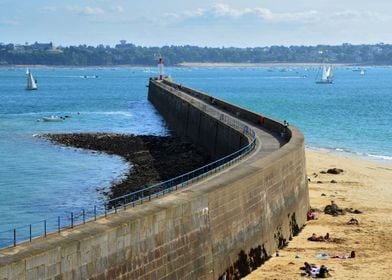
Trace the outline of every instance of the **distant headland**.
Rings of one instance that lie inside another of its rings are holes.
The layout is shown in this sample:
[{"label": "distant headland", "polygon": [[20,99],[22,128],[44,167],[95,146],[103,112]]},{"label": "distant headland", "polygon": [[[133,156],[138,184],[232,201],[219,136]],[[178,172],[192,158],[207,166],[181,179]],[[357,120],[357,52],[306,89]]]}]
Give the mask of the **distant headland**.
[{"label": "distant headland", "polygon": [[351,65],[392,65],[392,45],[382,43],[370,45],[371,44],[353,45],[347,43],[340,45],[292,46],[271,46],[242,48],[230,47],[203,47],[186,45],[182,46],[172,46],[152,47],[139,46],[123,41],[113,47],[104,45],[92,46],[83,45],[75,46],[56,46],[52,43],[38,43],[21,45],[10,43],[0,43],[0,66],[29,65],[70,66],[120,66],[124,65],[141,66],[156,66],[158,56],[163,56],[166,66],[188,66],[192,64],[228,65],[247,65],[291,64],[307,65],[323,63]]}]

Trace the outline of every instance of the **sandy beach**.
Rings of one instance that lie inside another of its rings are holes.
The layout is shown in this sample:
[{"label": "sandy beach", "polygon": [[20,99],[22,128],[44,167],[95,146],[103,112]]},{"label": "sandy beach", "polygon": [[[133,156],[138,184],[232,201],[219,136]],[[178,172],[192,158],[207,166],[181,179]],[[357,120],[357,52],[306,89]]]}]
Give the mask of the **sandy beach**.
[{"label": "sandy beach", "polygon": [[[279,251],[279,256],[274,256],[261,267],[243,279],[249,280],[260,279],[305,279],[309,278],[301,275],[300,267],[306,262],[313,263],[319,266],[323,264],[327,266],[333,279],[391,279],[392,257],[392,164],[369,161],[360,158],[310,151],[306,151],[307,173],[310,180],[309,187],[311,207],[322,210],[333,200],[341,208],[353,208],[364,212],[360,214],[348,213],[334,217],[320,212],[316,212],[317,220],[309,220],[298,236],[294,237],[287,247]],[[339,242],[314,242],[306,240],[315,232],[317,236],[329,233],[332,238],[337,238]],[[354,250],[357,257],[344,259],[334,258],[320,258],[320,253],[326,253],[332,256],[342,256],[347,255]],[[330,168],[339,168],[345,170],[339,174],[324,174],[319,172],[326,171]],[[359,225],[348,225],[347,222],[353,217],[359,220]]]}]

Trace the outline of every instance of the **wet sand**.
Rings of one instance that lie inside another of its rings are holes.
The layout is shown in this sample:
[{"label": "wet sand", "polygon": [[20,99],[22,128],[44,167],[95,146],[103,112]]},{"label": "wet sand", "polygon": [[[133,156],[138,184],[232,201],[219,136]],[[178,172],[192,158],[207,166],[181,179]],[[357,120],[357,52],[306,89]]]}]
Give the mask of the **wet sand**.
[{"label": "wet sand", "polygon": [[[340,208],[350,208],[359,209],[363,214],[353,214],[349,213],[335,217],[321,213],[316,213],[318,220],[309,220],[298,236],[294,237],[287,247],[281,250],[278,257],[274,256],[261,267],[243,279],[249,280],[260,279],[306,279],[299,268],[306,261],[319,266],[323,264],[328,267],[333,279],[392,279],[392,221],[392,164],[373,162],[358,158],[310,151],[306,151],[307,173],[311,181],[309,185],[311,207],[323,210],[333,199]],[[314,233],[318,235],[324,235],[329,231],[331,238],[338,238],[341,242],[311,242],[306,239]],[[321,253],[327,253],[332,256],[349,254],[352,250],[356,251],[356,258],[338,259],[333,258],[321,259],[316,256]],[[340,174],[321,174],[320,171],[326,171],[330,168],[339,168],[345,171]],[[345,224],[352,216],[360,221],[360,225],[349,225]],[[330,183],[333,179],[337,183]]]}]

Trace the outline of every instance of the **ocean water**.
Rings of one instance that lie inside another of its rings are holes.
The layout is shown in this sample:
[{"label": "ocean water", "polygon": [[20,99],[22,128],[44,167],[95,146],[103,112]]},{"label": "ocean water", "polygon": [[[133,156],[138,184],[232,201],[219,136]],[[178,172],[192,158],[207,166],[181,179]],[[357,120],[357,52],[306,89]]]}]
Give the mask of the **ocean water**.
[{"label": "ocean water", "polygon": [[[147,100],[148,77],[156,75],[156,68],[125,68],[31,68],[32,73],[38,81],[39,90],[35,91],[25,91],[25,68],[0,68],[0,232],[20,226],[63,215],[76,209],[101,202],[105,199],[100,190],[107,190],[114,181],[120,180],[130,166],[119,157],[53,145],[47,141],[35,136],[44,133],[67,132],[104,132],[167,135],[168,131],[163,120]],[[335,68],[335,83],[326,85],[315,84],[315,80],[318,69],[301,67],[295,68],[265,67],[260,68],[166,68],[164,73],[170,75],[178,82],[278,120],[286,120],[304,133],[306,145],[312,148],[343,152],[392,162],[392,129],[390,125],[392,118],[392,67],[366,67],[365,76],[349,67]],[[62,122],[43,122],[38,120],[51,115],[71,117]]]},{"label": "ocean water", "polygon": [[[25,91],[25,68],[0,68],[0,235],[0,245],[3,231],[32,223],[67,215],[71,212],[84,207],[91,207],[95,204],[102,204],[104,197],[101,191],[107,191],[112,183],[121,179],[130,167],[121,157],[107,155],[90,151],[59,146],[36,136],[40,134],[62,132],[106,132],[163,135],[168,133],[162,119],[147,99],[147,85],[150,74],[141,69],[103,69],[31,68],[40,88],[36,91]],[[53,116],[70,116],[62,122],[47,122],[39,121],[44,117]]]},{"label": "ocean water", "polygon": [[334,84],[315,84],[319,69],[302,67],[293,68],[273,67],[271,68],[207,68],[173,69],[170,73],[176,81],[203,91],[233,103],[281,121],[286,120],[304,133],[306,147],[334,151],[339,151],[350,154],[364,156],[373,159],[392,161],[392,128],[390,124],[392,120],[392,67],[363,67],[365,74],[361,76],[356,67],[339,67],[334,69]]}]

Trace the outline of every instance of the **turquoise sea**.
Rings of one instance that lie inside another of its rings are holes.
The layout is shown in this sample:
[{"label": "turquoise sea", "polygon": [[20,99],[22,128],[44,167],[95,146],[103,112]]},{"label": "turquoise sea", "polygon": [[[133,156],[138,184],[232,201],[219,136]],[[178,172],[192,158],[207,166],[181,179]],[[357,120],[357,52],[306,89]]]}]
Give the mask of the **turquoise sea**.
[{"label": "turquoise sea", "polygon": [[[25,68],[0,68],[0,232],[24,225],[59,216],[103,200],[102,190],[107,190],[114,181],[120,180],[129,167],[121,158],[92,152],[57,146],[35,136],[43,133],[66,132],[107,132],[164,135],[169,134],[164,122],[147,99],[147,85],[149,77],[156,75],[156,68],[42,68],[30,68],[38,83],[39,89],[35,91],[25,91]],[[377,160],[392,162],[392,129],[390,125],[392,117],[392,67],[364,67],[366,75],[360,75],[356,68],[348,67],[335,68],[335,79],[333,84],[324,85],[316,84],[315,79],[318,68],[293,67],[232,68],[165,68],[165,74],[171,75],[176,82],[195,88],[230,102],[279,120],[286,120],[304,133],[307,147],[358,155]],[[70,117],[62,122],[44,122],[38,120],[53,115]]]}]

